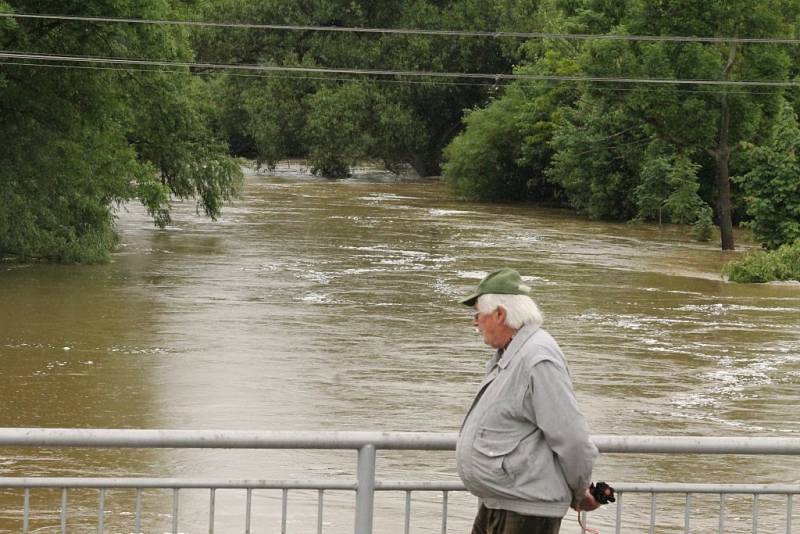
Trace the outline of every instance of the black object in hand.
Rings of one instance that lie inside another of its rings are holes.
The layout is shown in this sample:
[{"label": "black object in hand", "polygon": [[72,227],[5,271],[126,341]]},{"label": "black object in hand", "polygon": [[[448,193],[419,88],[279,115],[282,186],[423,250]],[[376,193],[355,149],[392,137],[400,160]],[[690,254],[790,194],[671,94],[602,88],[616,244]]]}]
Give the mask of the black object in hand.
[{"label": "black object in hand", "polygon": [[616,502],[614,490],[611,486],[604,482],[599,482],[596,484],[594,483],[590,484],[589,491],[597,502],[602,505],[607,504],[610,502]]}]

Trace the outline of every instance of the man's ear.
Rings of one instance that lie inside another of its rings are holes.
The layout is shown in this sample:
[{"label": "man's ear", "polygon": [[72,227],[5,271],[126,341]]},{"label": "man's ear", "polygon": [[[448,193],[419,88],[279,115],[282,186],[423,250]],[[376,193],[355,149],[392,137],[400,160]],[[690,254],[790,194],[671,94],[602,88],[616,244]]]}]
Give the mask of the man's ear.
[{"label": "man's ear", "polygon": [[505,322],[505,321],[507,314],[506,310],[501,306],[498,306],[495,311],[497,314],[501,322]]}]

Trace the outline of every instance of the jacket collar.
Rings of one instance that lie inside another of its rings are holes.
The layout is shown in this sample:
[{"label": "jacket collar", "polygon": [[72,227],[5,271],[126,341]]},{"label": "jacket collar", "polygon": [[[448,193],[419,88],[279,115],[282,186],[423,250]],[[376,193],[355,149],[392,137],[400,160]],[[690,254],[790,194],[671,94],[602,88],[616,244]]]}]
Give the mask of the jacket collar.
[{"label": "jacket collar", "polygon": [[517,354],[528,339],[539,330],[539,326],[529,324],[524,326],[516,332],[510,343],[502,354],[501,356],[498,352],[492,360],[498,366],[504,370]]}]

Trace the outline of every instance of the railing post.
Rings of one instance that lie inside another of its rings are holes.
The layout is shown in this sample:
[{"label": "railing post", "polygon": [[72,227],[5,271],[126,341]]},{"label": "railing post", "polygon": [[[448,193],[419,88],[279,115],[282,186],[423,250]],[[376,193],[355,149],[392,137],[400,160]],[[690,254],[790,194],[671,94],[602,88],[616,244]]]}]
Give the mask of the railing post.
[{"label": "railing post", "polygon": [[358,454],[357,480],[355,522],[355,526],[354,530],[355,534],[372,534],[374,498],[375,478],[376,451],[374,445],[366,444],[359,449]]}]

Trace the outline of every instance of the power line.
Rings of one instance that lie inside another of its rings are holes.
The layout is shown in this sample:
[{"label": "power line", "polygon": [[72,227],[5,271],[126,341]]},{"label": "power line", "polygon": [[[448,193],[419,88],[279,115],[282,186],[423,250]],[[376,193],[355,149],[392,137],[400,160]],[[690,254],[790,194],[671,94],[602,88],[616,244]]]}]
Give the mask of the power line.
[{"label": "power line", "polygon": [[800,44],[800,38],[759,38],[680,36],[644,35],[588,34],[534,32],[516,32],[394,28],[345,27],[335,26],[292,25],[196,21],[190,20],[150,19],[115,17],[104,17],[21,13],[0,13],[0,17],[9,18],[59,20],[67,21],[148,24],[220,28],[254,29],[288,31],[306,31],[385,34],[503,38],[548,39],[595,40],[670,42],[734,43],[789,44]]},{"label": "power line", "polygon": [[[16,61],[0,61],[0,65],[33,67],[50,68],[77,69],[126,72],[131,73],[154,73],[177,74],[185,75],[190,74],[184,69],[169,68],[121,67],[108,67],[88,65],[74,65],[31,63]],[[353,81],[354,78],[323,76],[289,75],[272,72],[266,73],[243,73],[229,72],[225,75],[240,77],[269,78],[274,77],[288,79],[322,81]],[[452,81],[379,79],[370,81],[378,83],[417,84],[494,87],[498,84],[491,82],[462,82]],[[213,75],[213,72],[197,72],[190,75]],[[504,87],[508,84],[503,83]]]},{"label": "power line", "polygon": [[53,62],[72,62],[94,64],[129,65],[176,67],[200,69],[235,70],[266,72],[279,72],[341,74],[383,76],[416,77],[481,80],[492,80],[496,82],[516,80],[542,81],[583,82],[675,85],[685,85],[771,87],[799,87],[800,81],[780,81],[776,80],[750,81],[738,80],[734,81],[720,80],[639,78],[585,76],[568,76],[489,73],[471,73],[424,71],[410,71],[312,67],[278,66],[243,64],[222,64],[106,57],[84,56],[56,55],[8,51],[0,51],[0,58],[46,61]]},{"label": "power line", "polygon": [[[46,68],[78,69],[125,72],[132,73],[153,73],[202,75],[206,76],[213,75],[213,72],[202,72],[188,73],[183,69],[172,68],[110,67],[87,65],[44,64],[14,61],[0,61],[0,65]],[[433,85],[452,86],[508,87],[510,82],[503,82],[499,84],[495,82],[469,82],[422,80],[374,79],[371,82],[383,84]],[[274,72],[262,73],[248,73],[226,72],[227,76],[258,78],[275,78],[318,81],[338,81],[347,82],[356,79],[351,77],[317,76],[282,74]],[[614,87],[594,87],[594,91],[626,92],[633,91],[655,91],[658,89],[649,89]],[[725,94],[770,95],[778,94],[779,90],[769,91],[735,90],[725,90]],[[708,94],[715,92],[713,88],[704,90],[681,88],[674,88],[673,90],[680,93]],[[531,80],[515,80],[520,83]],[[567,83],[565,82],[555,81],[555,83]]]}]

